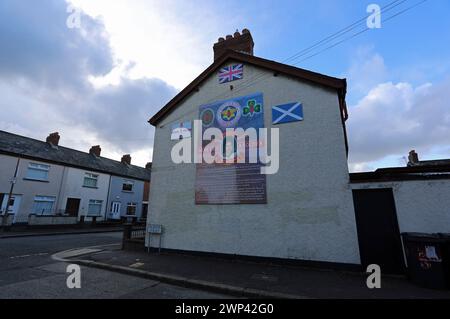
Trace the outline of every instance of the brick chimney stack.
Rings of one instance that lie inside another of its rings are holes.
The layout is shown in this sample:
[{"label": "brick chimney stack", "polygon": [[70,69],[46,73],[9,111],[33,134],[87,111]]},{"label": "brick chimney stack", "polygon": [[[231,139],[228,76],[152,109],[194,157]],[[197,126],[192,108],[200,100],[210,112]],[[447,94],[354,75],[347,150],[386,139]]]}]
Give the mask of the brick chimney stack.
[{"label": "brick chimney stack", "polygon": [[124,164],[131,165],[131,158],[130,154],[126,154],[128,155],[124,155],[121,160],[122,163]]},{"label": "brick chimney stack", "polygon": [[89,149],[89,153],[96,156],[96,157],[100,157],[101,152],[101,148],[98,144],[97,146],[92,146],[90,150]]},{"label": "brick chimney stack", "polygon": [[419,163],[419,159],[418,155],[415,150],[412,150],[409,152],[408,161],[409,159],[408,166],[413,166]]},{"label": "brick chimney stack", "polygon": [[248,29],[243,29],[241,34],[237,30],[232,37],[232,35],[227,35],[225,39],[224,37],[219,38],[217,43],[215,43],[213,47],[214,53],[214,61],[218,58],[228,50],[232,50],[251,55],[253,55],[254,44],[252,36]]},{"label": "brick chimney stack", "polygon": [[56,133],[52,133],[46,138],[46,142],[52,145],[53,146],[58,146],[60,138],[60,136],[58,132],[54,132]]}]

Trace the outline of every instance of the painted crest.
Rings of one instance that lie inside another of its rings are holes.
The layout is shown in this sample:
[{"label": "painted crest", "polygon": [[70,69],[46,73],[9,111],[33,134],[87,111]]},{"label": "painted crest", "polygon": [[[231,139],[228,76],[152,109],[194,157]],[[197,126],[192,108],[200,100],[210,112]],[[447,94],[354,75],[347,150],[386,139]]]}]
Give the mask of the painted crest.
[{"label": "painted crest", "polygon": [[214,111],[211,109],[207,108],[202,111],[200,115],[200,118],[204,127],[209,127],[213,124],[215,117]]},{"label": "painted crest", "polygon": [[246,102],[248,103],[247,104],[243,109],[243,115],[246,116],[251,116],[251,118],[254,114],[261,113],[262,108],[261,105],[262,104],[257,103],[256,100],[250,100]]},{"label": "painted crest", "polygon": [[241,117],[241,107],[239,103],[233,101],[229,101],[220,106],[217,112],[217,119],[221,127],[226,128],[234,127],[238,122]]}]

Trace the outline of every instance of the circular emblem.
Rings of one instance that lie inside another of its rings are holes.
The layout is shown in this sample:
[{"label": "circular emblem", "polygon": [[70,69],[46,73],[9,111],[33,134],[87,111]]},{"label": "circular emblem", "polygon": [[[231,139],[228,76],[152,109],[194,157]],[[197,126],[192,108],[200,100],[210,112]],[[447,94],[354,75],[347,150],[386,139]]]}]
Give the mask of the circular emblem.
[{"label": "circular emblem", "polygon": [[241,117],[241,108],[238,102],[227,102],[220,106],[217,112],[217,118],[219,123],[221,127],[227,128],[234,127],[238,122]]},{"label": "circular emblem", "polygon": [[208,109],[203,110],[201,113],[200,118],[202,122],[203,126],[208,127],[212,125],[214,121],[215,117],[213,110],[212,110],[208,108]]}]

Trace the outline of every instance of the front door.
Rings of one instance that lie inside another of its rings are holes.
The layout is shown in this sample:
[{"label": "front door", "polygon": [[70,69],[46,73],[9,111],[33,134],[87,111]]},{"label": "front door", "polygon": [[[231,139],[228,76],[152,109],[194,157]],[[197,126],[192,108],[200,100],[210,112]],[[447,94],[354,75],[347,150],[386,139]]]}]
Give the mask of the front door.
[{"label": "front door", "polygon": [[3,203],[4,198],[8,195],[6,194],[4,194],[0,193],[0,214],[1,216],[4,212]]},{"label": "front door", "polygon": [[112,219],[116,220],[120,220],[121,216],[120,217],[121,202],[112,202],[111,206],[111,210],[110,215]]},{"label": "front door", "polygon": [[[16,221],[16,218],[18,214],[21,201],[21,195],[12,195],[9,199],[9,194],[5,194],[3,198],[2,204],[0,210],[9,214],[13,214],[14,215],[13,219],[13,223],[17,222]],[[6,212],[6,207],[8,203],[8,197],[9,201],[8,212]]]},{"label": "front door", "polygon": [[148,211],[148,204],[144,203],[142,205],[142,212],[141,219],[145,220],[147,219]]},{"label": "front door", "polygon": [[405,266],[401,241],[394,199],[392,189],[365,189],[361,190],[353,190],[353,195],[361,259],[364,269],[371,264],[376,264],[380,266],[382,273],[391,274],[403,274],[405,270]]},{"label": "front door", "polygon": [[67,199],[66,208],[66,214],[67,214],[72,217],[78,217],[80,204],[80,199],[74,198],[69,198]]}]

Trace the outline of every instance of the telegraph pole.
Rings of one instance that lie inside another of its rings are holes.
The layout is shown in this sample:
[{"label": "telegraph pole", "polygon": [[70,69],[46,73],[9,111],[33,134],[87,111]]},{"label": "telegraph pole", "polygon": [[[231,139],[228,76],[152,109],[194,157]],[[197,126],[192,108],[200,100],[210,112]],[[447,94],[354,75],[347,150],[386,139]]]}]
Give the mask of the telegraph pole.
[{"label": "telegraph pole", "polygon": [[9,194],[8,194],[5,212],[4,211],[3,217],[2,226],[6,226],[7,218],[10,205],[10,201],[12,196],[17,177],[19,164],[20,162],[20,158],[18,158],[17,161],[13,178],[11,181],[11,185]]}]

